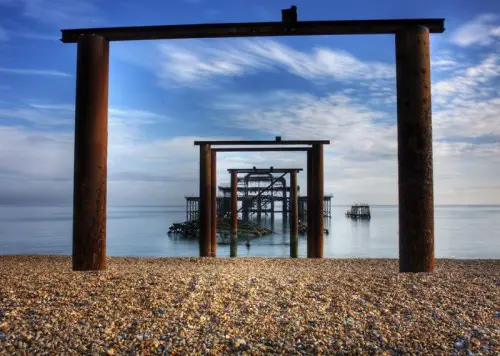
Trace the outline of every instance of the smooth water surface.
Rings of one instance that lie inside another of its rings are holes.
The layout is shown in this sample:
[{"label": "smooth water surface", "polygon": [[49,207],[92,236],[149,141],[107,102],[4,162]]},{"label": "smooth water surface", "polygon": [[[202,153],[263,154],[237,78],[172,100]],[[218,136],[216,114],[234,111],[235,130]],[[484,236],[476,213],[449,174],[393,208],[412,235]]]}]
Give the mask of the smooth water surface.
[{"label": "smooth water surface", "polygon": [[[167,236],[168,227],[174,222],[183,222],[186,216],[183,205],[175,207],[108,207],[107,227],[107,256],[147,256],[153,257],[176,256],[198,256],[199,249],[197,240],[187,240]],[[0,254],[57,254],[72,255],[72,207],[10,207],[2,206],[0,210]],[[500,206],[435,206],[435,254],[437,258],[500,258]],[[324,257],[398,258],[398,213],[397,206],[371,206],[372,219],[368,221],[354,221],[343,216],[348,207],[334,206],[332,210],[332,217],[325,220],[325,228],[329,230],[329,235],[325,235]],[[237,256],[289,257],[289,242],[288,227],[283,222],[281,215],[277,215],[274,221],[262,218],[262,224],[273,228],[275,235],[250,239],[250,246],[246,247],[247,239],[240,236]],[[218,257],[228,257],[230,249],[228,240],[219,238]],[[306,238],[302,235],[299,239],[299,255],[304,258],[306,252]]]}]

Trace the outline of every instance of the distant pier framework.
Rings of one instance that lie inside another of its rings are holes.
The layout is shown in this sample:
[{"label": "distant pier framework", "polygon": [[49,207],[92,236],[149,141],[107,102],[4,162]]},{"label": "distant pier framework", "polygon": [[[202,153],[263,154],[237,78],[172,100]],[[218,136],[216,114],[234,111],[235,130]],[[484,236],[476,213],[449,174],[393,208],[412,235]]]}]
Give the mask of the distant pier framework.
[{"label": "distant pier framework", "polygon": [[[292,187],[287,185],[287,181],[285,175],[294,171],[299,172],[303,169],[286,169],[269,167],[271,168],[235,169],[228,169],[229,173],[234,170],[238,173],[244,173],[244,177],[237,177],[237,185],[238,201],[240,206],[239,210],[243,220],[248,220],[256,216],[269,216],[274,219],[274,214],[282,214],[285,220],[292,210],[290,201]],[[231,213],[231,184],[219,184],[218,189],[219,194],[216,198],[217,217],[226,216]],[[186,220],[194,220],[198,219],[199,213],[199,196],[186,196]],[[307,215],[307,196],[300,196],[300,186],[297,186],[298,196],[298,215],[302,218]],[[323,217],[331,217],[331,200],[334,195],[324,195]]]}]

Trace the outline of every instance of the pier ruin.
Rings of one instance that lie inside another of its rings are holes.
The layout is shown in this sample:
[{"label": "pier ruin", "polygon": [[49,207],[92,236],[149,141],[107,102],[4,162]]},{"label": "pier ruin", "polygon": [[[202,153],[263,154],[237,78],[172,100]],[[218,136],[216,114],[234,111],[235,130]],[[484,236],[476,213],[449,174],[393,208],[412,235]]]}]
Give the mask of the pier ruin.
[{"label": "pier ruin", "polygon": [[[265,168],[238,169],[238,173],[244,173],[244,177],[238,177],[237,181],[238,201],[242,205],[238,212],[241,212],[243,220],[248,220],[254,217],[262,216],[269,216],[272,220],[275,214],[282,214],[286,220],[291,211],[290,195],[291,189],[291,185],[287,185],[286,177],[276,177],[276,173],[283,171],[290,171],[295,169],[272,168]],[[216,206],[217,216],[224,216],[230,214],[231,188],[230,183],[217,185],[218,194],[216,197]],[[189,221],[198,219],[200,196],[185,196],[186,204],[186,220]],[[298,198],[298,213],[299,217],[305,217],[307,213],[307,196],[300,196],[300,186],[297,184]],[[325,218],[331,218],[331,201],[334,195],[324,195],[324,205],[323,209]],[[304,169],[297,169],[298,173]]]},{"label": "pier ruin", "polygon": [[[434,221],[430,58],[429,38],[431,33],[444,33],[444,19],[412,19],[329,21],[265,22],[100,28],[62,30],[62,43],[78,43],[76,84],[74,173],[73,230],[73,270],[101,270],[106,268],[106,218],[108,115],[109,42],[115,41],[202,38],[279,36],[344,35],[352,34],[365,35],[387,34],[395,36],[397,103],[399,222],[399,272],[431,272],[434,268]],[[200,145],[202,156],[202,174],[200,194],[200,216],[203,228],[203,256],[209,251],[210,209],[216,206],[216,200],[210,201],[212,185],[210,179],[211,153],[208,142]],[[324,207],[322,203],[314,204],[313,213],[314,221],[308,221],[308,225],[312,230],[310,235],[316,239],[323,217],[318,210]],[[316,158],[323,154],[318,150],[310,154]],[[319,192],[309,198],[318,202]]]},{"label": "pier ruin", "polygon": [[[213,141],[194,141],[195,145],[200,146],[200,188],[199,205],[200,237],[200,257],[216,256],[217,241],[216,237],[217,223],[216,214],[217,210],[216,195],[217,188],[216,177],[216,168],[217,154],[222,152],[283,151],[302,151],[307,153],[307,187],[308,193],[307,232],[307,258],[322,258],[324,246],[324,215],[323,211],[324,191],[323,145],[330,144],[330,140],[282,140],[279,136],[272,140]],[[297,169],[288,169],[283,172],[291,174],[291,205],[292,223],[290,227],[291,234],[298,232],[298,216]],[[239,171],[248,172],[244,169],[231,169],[231,208],[232,230],[233,234],[237,234],[238,198],[238,180],[237,175]]]}]

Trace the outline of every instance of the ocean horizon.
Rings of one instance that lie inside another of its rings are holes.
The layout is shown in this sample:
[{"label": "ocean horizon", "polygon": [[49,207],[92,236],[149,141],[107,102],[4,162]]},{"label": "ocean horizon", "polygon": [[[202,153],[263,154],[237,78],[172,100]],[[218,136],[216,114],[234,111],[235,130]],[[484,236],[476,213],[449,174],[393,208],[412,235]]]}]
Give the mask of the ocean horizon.
[{"label": "ocean horizon", "polygon": [[[108,205],[107,210],[107,256],[153,257],[197,257],[199,253],[198,240],[166,235],[172,223],[186,221],[185,205],[116,206]],[[23,254],[41,254],[72,255],[72,205],[42,206],[0,206],[0,255]],[[435,205],[435,258],[476,259],[500,259],[500,205]],[[345,212],[350,205],[332,205],[332,218],[325,218],[325,228],[330,232],[324,236],[324,257],[337,258],[398,258],[398,205],[371,205],[372,220],[368,221],[346,219]],[[273,230],[274,234],[259,238],[240,236],[238,243],[238,257],[289,257],[289,229],[279,213],[274,220],[264,216],[260,224]],[[230,257],[229,239],[218,237],[217,257]],[[299,257],[306,257],[306,236],[299,236]]]}]

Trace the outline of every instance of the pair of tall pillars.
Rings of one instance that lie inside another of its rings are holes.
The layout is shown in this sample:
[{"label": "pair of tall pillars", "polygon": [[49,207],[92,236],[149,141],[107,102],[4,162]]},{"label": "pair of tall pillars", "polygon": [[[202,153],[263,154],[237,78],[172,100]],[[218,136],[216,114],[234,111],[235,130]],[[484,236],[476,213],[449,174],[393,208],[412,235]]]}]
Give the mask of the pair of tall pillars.
[{"label": "pair of tall pillars", "polygon": [[210,144],[200,144],[200,190],[199,213],[199,231],[200,235],[199,239],[200,257],[216,257],[217,239],[217,213],[216,190],[216,151],[212,151]]},{"label": "pair of tall pillars", "polygon": [[[429,30],[423,27],[410,27],[396,34],[397,97],[398,130],[399,242],[400,272],[431,272],[434,267],[434,227],[432,143]],[[105,38],[95,35],[81,35],[78,41],[75,125],[73,227],[73,270],[103,270],[106,265],[106,218],[108,87],[109,43]],[[200,199],[200,212],[203,216],[201,234],[210,229],[210,201],[207,203]],[[200,245],[200,252],[208,256],[210,242],[204,241]],[[310,236],[319,236],[323,228],[308,232]],[[210,188],[204,186],[199,189],[205,194],[211,194]],[[308,200],[308,210],[315,206],[311,196]],[[313,219],[324,219],[319,210]],[[313,229],[315,224],[311,224],[308,216],[309,229]],[[308,188],[314,186],[308,177]],[[312,251],[323,251],[317,245]],[[204,164],[206,170],[212,162]],[[312,255],[308,246],[308,256]]]}]

